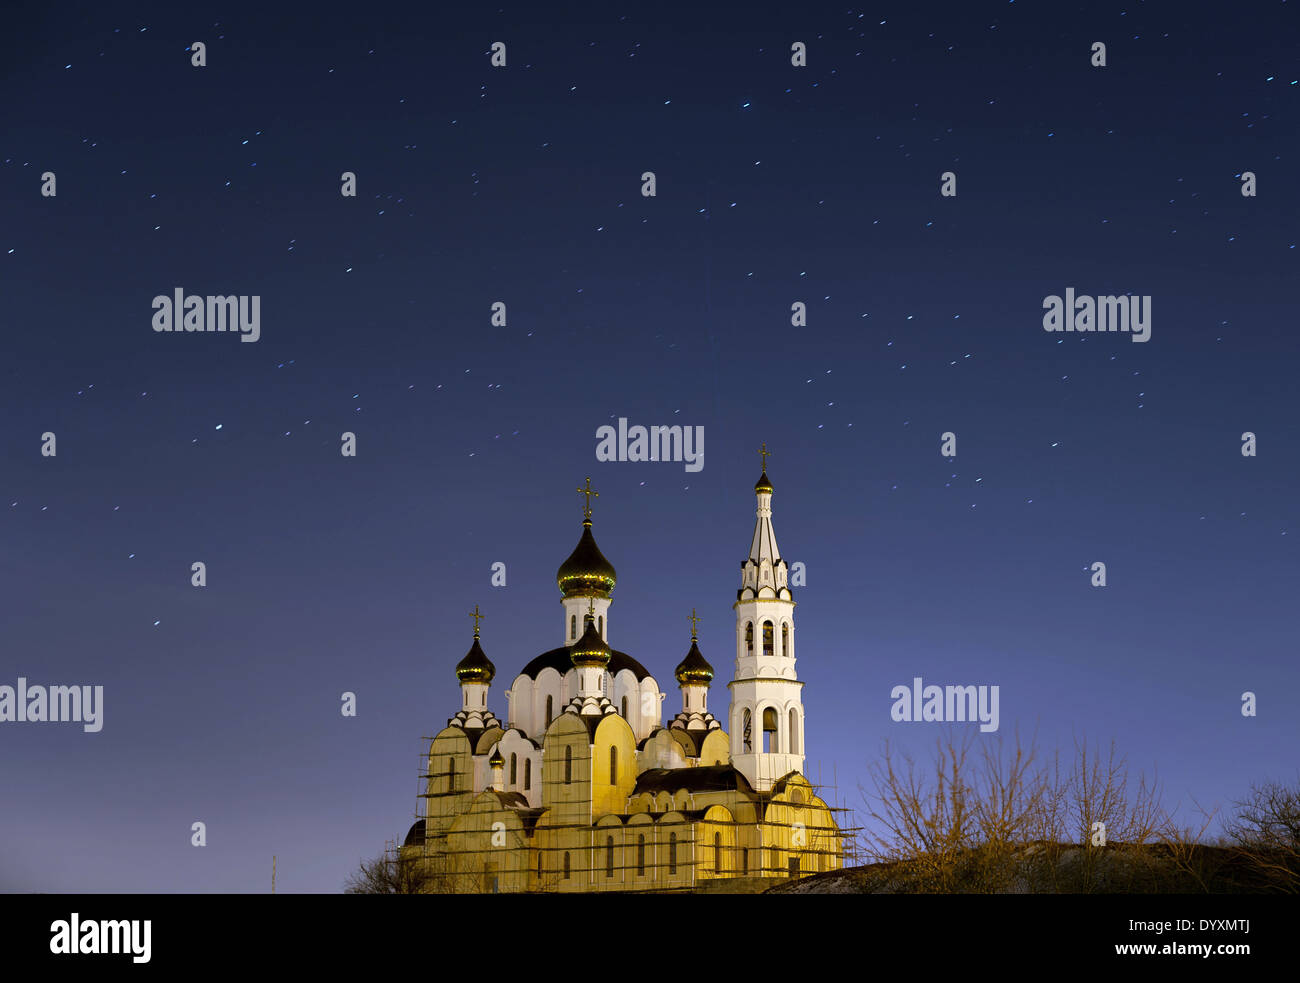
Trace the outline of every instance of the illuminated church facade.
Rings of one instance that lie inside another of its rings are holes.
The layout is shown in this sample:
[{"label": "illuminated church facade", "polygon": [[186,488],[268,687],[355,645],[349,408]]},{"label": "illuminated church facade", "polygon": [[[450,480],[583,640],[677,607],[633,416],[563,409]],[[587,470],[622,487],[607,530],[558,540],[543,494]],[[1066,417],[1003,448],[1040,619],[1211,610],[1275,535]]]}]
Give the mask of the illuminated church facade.
[{"label": "illuminated church facade", "polygon": [[563,606],[563,643],[525,664],[505,692],[507,712],[504,722],[489,708],[490,688],[497,671],[482,647],[476,606],[473,646],[456,667],[463,704],[429,745],[421,817],[407,835],[399,856],[423,871],[425,890],[449,892],[754,891],[774,881],[842,867],[842,837],[831,810],[802,773],[805,754],[802,686],[795,673],[794,608],[786,562],[779,553],[771,519],[772,486],[764,469],[755,487],[757,519],[735,602],[736,646],[726,725],[708,709],[714,670],[699,649],[693,611],[690,649],[674,670],[682,708],[664,724],[666,695],[649,669],[608,642],[615,572],[593,537],[589,478],[581,539],[556,574]]}]

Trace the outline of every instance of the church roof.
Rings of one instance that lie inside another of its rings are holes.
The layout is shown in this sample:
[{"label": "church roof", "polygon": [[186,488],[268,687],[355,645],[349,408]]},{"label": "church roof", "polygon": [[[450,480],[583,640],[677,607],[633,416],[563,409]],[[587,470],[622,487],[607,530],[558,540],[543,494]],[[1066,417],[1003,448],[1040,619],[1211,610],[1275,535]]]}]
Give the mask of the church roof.
[{"label": "church roof", "polygon": [[403,846],[420,846],[424,844],[426,835],[425,819],[420,819],[414,823],[408,832],[404,841]]},{"label": "church roof", "polygon": [[752,788],[745,776],[732,765],[669,769],[650,769],[638,776],[632,795],[649,792],[685,790],[689,792],[724,791],[734,790],[752,793]]},{"label": "church roof", "polygon": [[[549,667],[555,669],[562,676],[575,667],[571,656],[572,646],[564,646],[543,653],[532,660],[524,667],[520,674],[535,679],[542,669]],[[612,676],[624,669],[631,670],[639,682],[651,675],[648,670],[636,660],[625,653],[613,649],[607,670]]]},{"label": "church roof", "polygon": [[770,796],[773,797],[780,795],[784,792],[791,778],[799,774],[798,772],[792,770],[777,780],[773,785],[770,791]]}]

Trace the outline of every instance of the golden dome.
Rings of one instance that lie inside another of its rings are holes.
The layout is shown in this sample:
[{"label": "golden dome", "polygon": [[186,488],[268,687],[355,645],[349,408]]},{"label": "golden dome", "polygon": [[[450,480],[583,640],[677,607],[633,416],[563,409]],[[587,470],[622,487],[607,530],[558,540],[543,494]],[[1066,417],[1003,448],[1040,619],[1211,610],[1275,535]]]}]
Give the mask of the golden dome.
[{"label": "golden dome", "polygon": [[713,677],[713,669],[699,650],[697,641],[693,638],[691,648],[685,657],[675,670],[675,676],[679,685],[694,684],[709,684]]},{"label": "golden dome", "polygon": [[583,634],[570,650],[571,659],[575,667],[596,666],[607,667],[612,657],[612,651],[597,629],[592,615],[588,613],[585,617],[585,629]]},{"label": "golden dome", "polygon": [[592,535],[590,518],[583,522],[583,533],[575,549],[557,571],[557,584],[565,597],[593,596],[607,598],[617,582],[615,569],[599,550]]},{"label": "golden dome", "polygon": [[476,630],[472,647],[466,655],[458,664],[455,671],[458,678],[462,683],[474,682],[481,683],[490,683],[495,676],[495,668],[481,648]]}]

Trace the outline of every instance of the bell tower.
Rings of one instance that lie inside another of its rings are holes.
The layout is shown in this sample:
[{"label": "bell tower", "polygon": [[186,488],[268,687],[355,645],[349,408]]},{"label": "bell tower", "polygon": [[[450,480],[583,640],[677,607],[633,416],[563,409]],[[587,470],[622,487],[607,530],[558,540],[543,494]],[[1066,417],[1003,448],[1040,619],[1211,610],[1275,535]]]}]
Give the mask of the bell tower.
[{"label": "bell tower", "polygon": [[756,790],[768,790],[779,779],[791,771],[802,772],[804,759],[804,715],[801,698],[802,684],[795,673],[793,599],[788,583],[788,565],[779,553],[771,520],[772,486],[766,473],[766,443],[761,446],[762,472],[754,488],[757,500],[756,523],[748,557],[742,563],[742,583],[733,609],[737,612],[735,678],[728,684],[731,695],[729,726],[731,761]]}]

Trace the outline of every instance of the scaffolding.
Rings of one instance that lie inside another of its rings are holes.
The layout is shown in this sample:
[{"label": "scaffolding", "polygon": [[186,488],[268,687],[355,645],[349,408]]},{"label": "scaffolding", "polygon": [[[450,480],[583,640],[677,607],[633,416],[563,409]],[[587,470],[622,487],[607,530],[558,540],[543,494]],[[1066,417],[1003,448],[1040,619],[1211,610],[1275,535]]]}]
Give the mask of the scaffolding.
[{"label": "scaffolding", "polygon": [[[840,869],[857,862],[857,827],[842,827],[835,817],[853,811],[839,804],[838,789],[800,776],[821,805],[774,799],[770,791],[751,793],[728,789],[689,791],[683,804],[680,789],[626,795],[621,812],[594,812],[591,745],[567,745],[588,752],[543,762],[526,799],[544,804],[525,808],[503,804],[492,812],[513,813],[519,828],[506,829],[499,819],[492,825],[453,829],[479,794],[492,786],[490,781],[475,789],[473,761],[482,755],[434,753],[434,738],[424,737],[415,821],[424,831],[423,842],[397,850],[400,857],[424,865],[423,889],[437,893],[521,893],[590,892],[659,893],[738,889],[748,880],[755,891],[772,883]],[[830,823],[804,823],[793,815],[819,816],[824,808]],[[720,805],[731,818],[705,818],[709,810]],[[650,796],[649,809],[632,809],[633,799]],[[468,759],[469,768],[456,768],[457,759]],[[696,805],[697,795],[711,800]],[[680,819],[664,820],[674,812]]]}]

